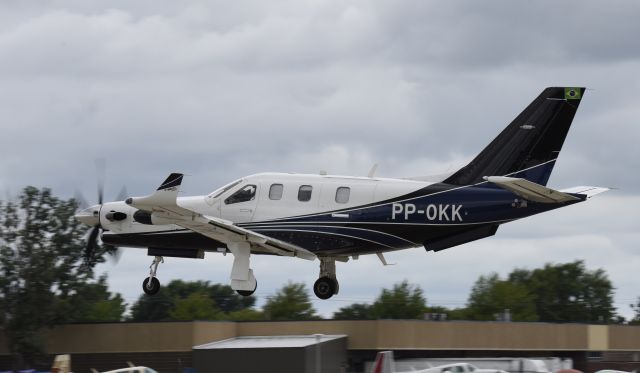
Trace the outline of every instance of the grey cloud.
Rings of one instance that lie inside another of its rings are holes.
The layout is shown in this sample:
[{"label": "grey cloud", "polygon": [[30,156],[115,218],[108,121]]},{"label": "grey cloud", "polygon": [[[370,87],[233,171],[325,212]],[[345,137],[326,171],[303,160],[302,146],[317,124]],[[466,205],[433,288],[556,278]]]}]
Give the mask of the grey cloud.
[{"label": "grey cloud", "polygon": [[[0,13],[0,150],[0,191],[14,193],[27,184],[52,187],[57,194],[70,197],[79,188],[90,200],[95,192],[94,157],[108,158],[107,197],[115,196],[123,183],[132,195],[146,194],[170,171],[186,171],[185,194],[206,193],[235,178],[260,171],[328,172],[363,175],[377,162],[380,176],[412,176],[451,171],[469,161],[547,85],[583,85],[595,89],[585,96],[551,180],[553,186],[566,187],[584,183],[622,188],[600,199],[501,228],[496,238],[433,255],[418,249],[389,255],[400,264],[374,280],[365,274],[379,268],[375,257],[339,266],[344,300],[321,304],[326,313],[352,299],[371,299],[380,288],[407,277],[425,286],[428,298],[462,303],[476,275],[495,270],[504,273],[513,267],[585,257],[591,267],[604,266],[611,273],[622,299],[633,298],[629,263],[637,263],[634,217],[640,181],[638,146],[639,57],[636,42],[640,6],[633,1],[618,1],[614,6],[595,1],[477,2],[459,1],[436,2],[288,1],[265,2],[118,1],[101,4],[79,1],[3,2]],[[173,278],[228,280],[228,257],[198,263],[176,260],[162,267],[163,281]],[[125,292],[128,300],[140,294],[136,285],[148,264],[143,251],[128,251],[118,267],[105,266],[115,290]],[[261,293],[267,294],[286,280],[271,272],[272,258],[259,258]],[[313,282],[317,264],[277,261],[297,281]],[[464,276],[452,277],[448,268],[460,268]],[[496,262],[481,261],[490,255]]]}]

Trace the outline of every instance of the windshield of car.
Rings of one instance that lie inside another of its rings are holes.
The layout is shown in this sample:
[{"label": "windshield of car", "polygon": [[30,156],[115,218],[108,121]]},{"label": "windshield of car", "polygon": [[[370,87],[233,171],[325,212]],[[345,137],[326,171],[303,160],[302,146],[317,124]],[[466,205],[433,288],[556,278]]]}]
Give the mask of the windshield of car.
[{"label": "windshield of car", "polygon": [[230,189],[242,182],[242,179],[239,179],[222,187],[209,194],[209,198],[216,198],[218,197]]}]

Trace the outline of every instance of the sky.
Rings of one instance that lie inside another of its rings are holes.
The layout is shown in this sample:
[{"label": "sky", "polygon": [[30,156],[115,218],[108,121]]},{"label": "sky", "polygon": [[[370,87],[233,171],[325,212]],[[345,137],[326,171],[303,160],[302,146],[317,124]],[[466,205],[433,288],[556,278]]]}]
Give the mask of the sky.
[{"label": "sky", "polygon": [[[423,288],[429,305],[462,307],[477,276],[494,272],[505,275],[515,268],[532,268],[583,259],[589,269],[605,269],[616,288],[615,305],[626,318],[633,314],[629,306],[640,294],[638,283],[640,222],[636,215],[640,200],[640,125],[640,22],[640,4],[636,1],[458,1],[360,1],[348,0],[200,1],[6,1],[0,2],[0,194],[9,199],[27,185],[52,188],[55,195],[69,199],[80,190],[90,202],[96,202],[95,158],[107,159],[106,199],[114,199],[124,184],[131,196],[148,194],[171,172],[184,172],[183,195],[202,195],[244,175],[265,171],[364,175],[377,162],[377,176],[400,177],[451,172],[465,164],[498,134],[546,86],[588,86],[548,186],[560,188],[589,184],[617,188],[584,203],[501,226],[496,236],[436,253],[418,248],[386,254],[387,261],[396,265],[383,267],[374,255],[337,265],[341,293],[326,301],[314,300],[314,306],[324,317],[353,302],[372,302],[381,290],[405,279]],[[253,256],[252,265],[258,281],[258,305],[288,281],[303,282],[310,288],[318,275],[318,261]],[[137,300],[151,260],[142,249],[124,249],[119,262],[100,265],[97,273],[107,273],[111,290],[122,294],[129,305]],[[233,257],[210,254],[203,260],[167,258],[157,274],[162,284],[177,279],[227,283]]]}]

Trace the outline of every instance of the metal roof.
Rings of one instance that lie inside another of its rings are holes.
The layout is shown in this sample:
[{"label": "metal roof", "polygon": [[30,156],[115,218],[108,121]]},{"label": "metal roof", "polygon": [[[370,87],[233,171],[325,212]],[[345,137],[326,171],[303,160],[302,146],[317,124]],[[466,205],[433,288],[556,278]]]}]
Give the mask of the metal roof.
[{"label": "metal roof", "polygon": [[297,348],[304,347],[316,344],[347,337],[346,335],[333,335],[316,334],[312,335],[271,336],[243,336],[205,344],[193,347],[193,349],[235,349],[258,348]]}]

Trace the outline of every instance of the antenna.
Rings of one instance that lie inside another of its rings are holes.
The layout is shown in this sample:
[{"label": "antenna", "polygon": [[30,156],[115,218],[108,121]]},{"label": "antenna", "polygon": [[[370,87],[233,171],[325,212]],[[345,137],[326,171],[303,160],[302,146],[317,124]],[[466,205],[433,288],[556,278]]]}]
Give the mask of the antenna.
[{"label": "antenna", "polygon": [[376,162],[371,168],[369,172],[368,173],[367,177],[369,178],[373,178],[377,170],[378,165]]}]

